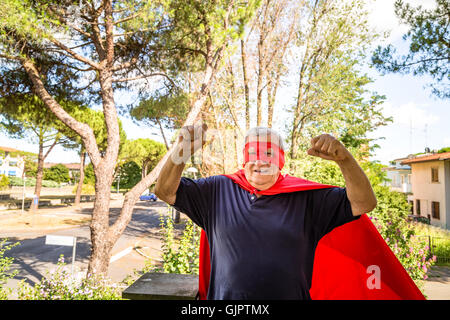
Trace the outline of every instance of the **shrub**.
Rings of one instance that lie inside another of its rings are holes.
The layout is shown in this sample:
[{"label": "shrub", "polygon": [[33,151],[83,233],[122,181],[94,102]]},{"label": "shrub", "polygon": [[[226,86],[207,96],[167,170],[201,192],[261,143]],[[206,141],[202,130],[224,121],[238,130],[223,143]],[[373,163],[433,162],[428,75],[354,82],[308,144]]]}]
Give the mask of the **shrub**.
[{"label": "shrub", "polygon": [[17,275],[18,271],[16,270],[10,273],[9,272],[14,259],[10,257],[4,257],[5,252],[9,250],[15,246],[21,243],[17,242],[13,244],[6,245],[7,240],[6,238],[0,241],[0,300],[5,300],[8,298],[8,294],[12,291],[8,288],[4,288],[4,286],[9,279],[11,279]]},{"label": "shrub", "polygon": [[[12,186],[23,186],[23,179],[19,177],[9,177],[11,187]],[[42,186],[45,187],[53,187],[51,188],[59,187],[59,184],[56,182],[48,180],[43,180],[42,182]],[[26,186],[35,186],[36,184],[36,179],[34,178],[28,178],[27,176],[25,183]]]},{"label": "shrub", "polygon": [[[81,194],[86,195],[96,194],[95,193],[95,187],[93,185],[87,184],[83,184]],[[76,186],[72,189],[72,193],[75,194],[76,194],[77,186]]]},{"label": "shrub", "polygon": [[52,272],[47,272],[47,276],[33,286],[31,286],[23,281],[19,284],[18,297],[22,300],[116,300],[121,299],[121,293],[118,286],[105,277],[97,275],[90,275],[81,279],[73,279],[65,264],[63,255],[60,255],[56,269]]},{"label": "shrub", "polygon": [[164,272],[186,274],[198,274],[199,270],[199,250],[200,230],[191,220],[187,220],[185,227],[179,240],[175,240],[173,221],[171,217],[164,218],[163,216],[160,216],[161,233],[163,242],[162,247],[162,252],[163,268]]},{"label": "shrub", "polygon": [[6,190],[8,187],[10,183],[9,179],[6,175],[2,174],[0,174],[0,191],[2,190]]},{"label": "shrub", "polygon": [[44,171],[44,179],[47,180],[53,181],[58,183],[65,182],[69,182],[70,180],[69,171],[67,167],[62,164],[57,164],[49,168],[45,168]]}]

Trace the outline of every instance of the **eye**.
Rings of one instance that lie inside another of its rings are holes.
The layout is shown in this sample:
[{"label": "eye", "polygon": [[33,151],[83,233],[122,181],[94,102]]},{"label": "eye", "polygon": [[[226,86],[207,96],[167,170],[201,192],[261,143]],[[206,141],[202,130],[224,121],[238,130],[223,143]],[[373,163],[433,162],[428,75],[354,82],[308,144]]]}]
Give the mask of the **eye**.
[{"label": "eye", "polygon": [[271,157],[273,154],[272,148],[271,150],[270,148],[266,151],[266,155]]},{"label": "eye", "polygon": [[248,153],[251,154],[256,154],[255,148],[254,147],[250,147],[248,150]]}]

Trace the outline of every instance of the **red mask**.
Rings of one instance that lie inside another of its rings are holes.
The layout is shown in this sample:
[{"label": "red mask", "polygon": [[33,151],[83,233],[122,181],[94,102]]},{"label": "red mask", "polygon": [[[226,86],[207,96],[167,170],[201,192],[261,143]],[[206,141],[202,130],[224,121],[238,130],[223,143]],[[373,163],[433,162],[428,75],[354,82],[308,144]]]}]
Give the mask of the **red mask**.
[{"label": "red mask", "polygon": [[254,161],[258,160],[269,163],[274,164],[281,170],[283,168],[285,161],[284,155],[284,151],[275,143],[264,141],[252,141],[245,144],[244,151],[244,162],[243,166],[250,161],[254,162]]}]

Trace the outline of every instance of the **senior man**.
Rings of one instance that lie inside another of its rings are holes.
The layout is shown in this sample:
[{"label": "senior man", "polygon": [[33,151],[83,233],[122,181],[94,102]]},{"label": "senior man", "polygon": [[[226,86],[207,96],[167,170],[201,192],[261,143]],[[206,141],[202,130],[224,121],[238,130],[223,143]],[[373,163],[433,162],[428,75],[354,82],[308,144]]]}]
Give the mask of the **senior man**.
[{"label": "senior man", "polygon": [[187,157],[203,146],[206,129],[206,125],[183,128],[172,156],[163,167],[157,182],[155,192],[158,197],[187,215],[206,232],[209,242],[211,267],[207,299],[309,299],[315,250],[320,239],[334,228],[355,220],[361,215],[374,209],[377,202],[368,178],[349,151],[335,138],[327,134],[313,138],[307,154],[336,162],[339,166],[345,179],[346,188],[341,188],[321,185],[306,181],[311,186],[303,188],[291,189],[282,182],[288,180],[280,172],[284,164],[283,141],[277,133],[269,128],[259,127],[250,129],[245,137],[244,160],[244,169],[231,176],[220,175],[194,180],[181,176]]}]

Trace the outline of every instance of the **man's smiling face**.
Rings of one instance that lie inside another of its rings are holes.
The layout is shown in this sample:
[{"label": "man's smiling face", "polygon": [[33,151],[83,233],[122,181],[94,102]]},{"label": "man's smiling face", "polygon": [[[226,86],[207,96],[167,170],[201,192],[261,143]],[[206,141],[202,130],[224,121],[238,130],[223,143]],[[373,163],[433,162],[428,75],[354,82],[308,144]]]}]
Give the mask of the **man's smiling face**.
[{"label": "man's smiling face", "polygon": [[[259,190],[265,190],[270,188],[277,180],[280,173],[280,170],[277,164],[277,160],[278,154],[276,150],[277,146],[271,147],[266,144],[270,141],[270,136],[266,137],[262,136],[250,136],[247,141],[248,145],[244,152],[247,152],[247,159],[249,159],[244,166],[244,170],[247,181],[255,188]],[[259,147],[254,144],[258,142],[259,143],[264,142]],[[273,162],[269,162],[272,158]]]}]

